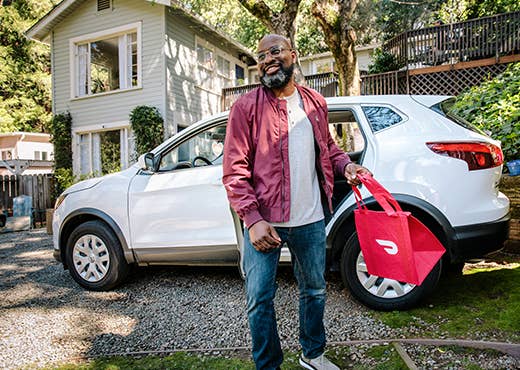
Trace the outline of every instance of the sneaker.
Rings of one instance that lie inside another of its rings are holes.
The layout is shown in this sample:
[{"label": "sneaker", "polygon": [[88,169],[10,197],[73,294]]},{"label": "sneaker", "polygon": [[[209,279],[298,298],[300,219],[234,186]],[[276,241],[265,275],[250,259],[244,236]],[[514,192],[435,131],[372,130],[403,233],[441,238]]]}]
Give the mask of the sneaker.
[{"label": "sneaker", "polygon": [[318,358],[310,359],[306,358],[303,354],[301,354],[299,360],[300,365],[306,369],[315,370],[340,370],[340,368],[327,359],[324,354],[317,357]]}]

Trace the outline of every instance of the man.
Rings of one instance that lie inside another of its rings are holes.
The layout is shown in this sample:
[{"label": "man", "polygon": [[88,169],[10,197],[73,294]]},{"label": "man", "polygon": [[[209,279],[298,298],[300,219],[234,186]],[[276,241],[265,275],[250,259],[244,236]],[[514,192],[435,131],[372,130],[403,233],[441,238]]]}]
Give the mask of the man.
[{"label": "man", "polygon": [[231,206],[245,223],[243,267],[246,275],[247,309],[252,339],[253,356],[257,369],[276,369],[281,365],[283,358],[277,327],[273,301],[277,287],[276,274],[282,244],[287,244],[291,253],[292,261],[300,292],[299,309],[301,354],[300,363],[306,369],[339,369],[324,356],[326,340],[323,319],[325,300],[325,254],[326,250],[324,212],[330,212],[334,174],[344,175],[350,184],[358,185],[357,172],[369,172],[365,168],[351,162],[348,156],[333,143],[328,127],[327,105],[323,97],[314,90],[296,84],[293,75],[296,53],[292,48],[289,40],[282,36],[272,34],[261,38],[258,47],[258,70],[262,86],[243,96],[231,108],[224,148],[223,180]]}]

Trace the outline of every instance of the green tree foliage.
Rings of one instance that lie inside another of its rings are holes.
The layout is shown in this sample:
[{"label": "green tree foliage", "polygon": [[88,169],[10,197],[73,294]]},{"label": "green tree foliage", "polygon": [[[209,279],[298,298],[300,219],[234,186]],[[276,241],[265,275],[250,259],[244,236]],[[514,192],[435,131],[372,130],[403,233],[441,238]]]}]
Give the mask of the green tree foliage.
[{"label": "green tree foliage", "polygon": [[471,89],[467,92],[459,95],[452,109],[454,113],[464,118],[478,127],[484,130],[491,132],[491,136],[495,139],[500,140],[502,144],[502,149],[507,160],[518,159],[520,156],[520,63],[514,63],[505,72],[497,77]]},{"label": "green tree foliage", "polygon": [[267,33],[267,29],[263,26],[259,20],[251,16],[248,11],[239,4],[238,0],[221,0],[217,1],[213,0],[178,0],[177,2],[185,9],[200,17],[218,30],[227,34],[252,50],[256,48],[259,36]]},{"label": "green tree foliage", "polygon": [[[229,35],[250,49],[255,50],[260,37],[268,33],[267,29],[257,18],[252,16],[244,7],[240,6],[238,0],[179,0],[180,5],[197,15],[217,29]],[[329,51],[322,31],[319,27],[318,23],[311,13],[311,6],[314,0],[302,0],[299,7],[299,11],[296,20],[296,47],[300,56],[304,56]],[[373,26],[375,21],[374,0],[361,0],[352,19],[352,26],[358,34],[358,44],[369,44],[375,41],[377,36],[377,30]],[[283,1],[279,0],[265,0],[266,5],[277,11],[281,10]]]},{"label": "green tree foliage", "polygon": [[468,8],[467,19],[471,19],[481,17],[498,14],[520,10],[520,2],[517,0],[467,0],[468,5],[467,8]]},{"label": "green tree foliage", "polygon": [[445,0],[423,0],[425,1],[409,0],[398,1],[390,0],[382,0],[375,3],[376,25],[379,29],[382,40],[385,41],[390,39],[405,31],[430,26],[438,17],[437,12],[442,4]]},{"label": "green tree foliage", "polygon": [[453,23],[488,16],[520,10],[520,2],[516,0],[444,0],[439,8],[437,18],[445,23]]},{"label": "green tree foliage", "polygon": [[0,132],[21,131],[29,131],[44,132],[51,118],[50,67],[49,48],[45,45],[28,40],[24,34],[26,30],[56,4],[58,0],[15,0],[9,5],[0,6]]},{"label": "green tree foliage", "polygon": [[135,137],[136,150],[138,155],[146,153],[150,151],[164,140],[164,130],[163,119],[159,111],[156,107],[144,106],[137,106],[132,111],[130,115],[131,128],[134,133]]}]

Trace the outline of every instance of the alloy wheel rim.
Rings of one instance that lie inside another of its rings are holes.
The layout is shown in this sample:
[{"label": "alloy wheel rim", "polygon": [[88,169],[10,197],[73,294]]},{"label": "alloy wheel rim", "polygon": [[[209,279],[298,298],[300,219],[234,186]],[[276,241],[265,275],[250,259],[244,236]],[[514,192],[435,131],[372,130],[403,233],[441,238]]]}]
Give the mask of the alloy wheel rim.
[{"label": "alloy wheel rim", "polygon": [[83,280],[90,282],[98,282],[104,278],[107,274],[110,266],[110,258],[108,249],[105,243],[98,236],[91,234],[87,234],[78,239],[75,244],[72,253],[72,258],[76,272],[77,272]]},{"label": "alloy wheel rim", "polygon": [[398,298],[410,293],[416,286],[416,285],[398,281],[369,274],[366,265],[362,252],[360,252],[356,262],[356,270],[357,276],[363,288],[376,297],[385,299]]}]

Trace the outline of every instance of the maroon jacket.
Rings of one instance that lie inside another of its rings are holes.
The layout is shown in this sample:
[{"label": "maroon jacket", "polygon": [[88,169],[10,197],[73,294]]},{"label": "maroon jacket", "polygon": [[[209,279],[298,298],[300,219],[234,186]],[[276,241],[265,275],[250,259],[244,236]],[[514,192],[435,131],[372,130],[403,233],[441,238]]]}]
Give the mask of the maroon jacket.
[{"label": "maroon jacket", "polygon": [[[288,120],[286,100],[277,98],[269,88],[259,87],[243,96],[232,106],[226,131],[223,162],[223,182],[231,206],[248,228],[260,220],[271,222],[288,222],[290,215],[290,181],[288,139]],[[328,110],[324,98],[317,92],[309,88],[297,85],[305,110],[313,128],[316,152],[316,167],[322,193],[328,200],[329,208],[332,213],[332,205],[331,201],[334,181],[334,172],[338,175],[343,176],[345,166],[350,162],[349,156],[336,146],[330,134],[328,126]]]}]

